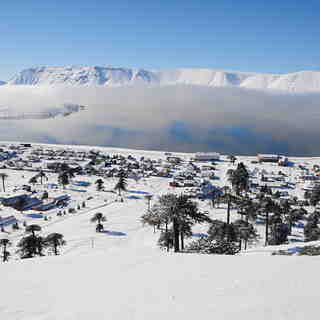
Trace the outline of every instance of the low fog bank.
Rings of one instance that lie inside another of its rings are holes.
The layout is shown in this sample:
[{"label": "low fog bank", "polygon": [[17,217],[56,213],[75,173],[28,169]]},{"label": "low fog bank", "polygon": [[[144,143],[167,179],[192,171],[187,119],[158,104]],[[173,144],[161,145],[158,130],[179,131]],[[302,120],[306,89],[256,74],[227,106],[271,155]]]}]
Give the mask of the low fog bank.
[{"label": "low fog bank", "polygon": [[39,120],[1,120],[0,133],[1,140],[15,140],[50,143],[81,144],[189,152],[202,151],[218,151],[223,153],[252,154],[259,152],[281,153],[291,155],[319,155],[320,147],[317,142],[319,132],[320,108],[319,110],[320,94],[291,94],[275,92],[266,92],[237,88],[212,88],[193,86],[178,86],[138,88],[64,87],[0,86],[0,108],[8,108],[17,112],[39,112],[68,103],[72,103],[86,106],[86,109],[67,117]]}]

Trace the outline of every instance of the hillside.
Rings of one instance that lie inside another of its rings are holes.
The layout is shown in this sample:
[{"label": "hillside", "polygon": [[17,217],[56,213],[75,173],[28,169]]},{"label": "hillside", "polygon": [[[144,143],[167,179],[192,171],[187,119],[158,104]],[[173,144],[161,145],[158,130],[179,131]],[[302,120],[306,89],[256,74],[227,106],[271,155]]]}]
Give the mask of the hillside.
[{"label": "hillside", "polygon": [[293,92],[316,92],[320,91],[320,72],[316,71],[305,71],[280,75],[272,74],[249,73],[208,69],[189,69],[185,68],[179,69],[155,70],[137,69],[107,67],[91,66],[87,67],[42,67],[26,69],[20,72],[7,82],[8,85],[30,85],[35,86],[44,85],[93,86],[118,87],[124,86],[159,85],[163,86],[184,84],[187,85],[198,85],[212,87],[236,87],[265,90],[267,89],[278,90]]},{"label": "hillside", "polygon": [[[66,193],[71,197],[65,209],[55,207],[47,211],[26,210],[22,213],[12,208],[1,206],[1,216],[13,215],[19,222],[21,229],[14,231],[7,225],[0,238],[9,238],[14,246],[7,249],[12,253],[9,263],[0,262],[1,284],[0,317],[7,320],[31,320],[54,319],[82,320],[91,319],[185,319],[206,318],[233,319],[237,316],[241,319],[290,320],[313,317],[318,313],[316,301],[318,300],[317,257],[289,257],[271,256],[271,252],[281,248],[295,249],[303,244],[303,220],[293,226],[293,231],[286,245],[264,247],[264,224],[261,216],[255,224],[260,236],[257,242],[249,243],[249,249],[235,256],[204,255],[167,252],[156,245],[161,231],[154,232],[152,227],[141,224],[141,216],[147,209],[146,194],[153,194],[152,204],[161,195],[169,192],[179,194],[191,188],[174,188],[169,186],[170,178],[147,174],[139,178],[128,178],[127,191],[123,194],[124,202],[120,202],[113,190],[118,178],[83,173],[76,175],[65,189],[57,185],[58,173],[46,170],[46,178],[43,183],[38,182],[31,187],[37,192],[32,196],[39,196],[47,189],[49,193],[49,201]],[[161,152],[85,146],[31,144],[31,148],[3,142],[0,147],[11,152],[15,149],[24,161],[11,159],[14,165],[24,166],[17,170],[6,161],[1,161],[9,167],[0,171],[9,175],[5,183],[7,192],[0,192],[0,198],[25,193],[22,188],[37,173],[29,170],[37,170],[57,161],[64,161],[86,167],[90,154],[120,155],[126,159],[136,159],[140,162],[165,164],[166,154]],[[49,255],[21,260],[15,251],[17,242],[25,235],[22,224],[25,220],[27,225],[36,224],[42,227],[41,237],[56,232],[63,234],[67,242],[60,250],[61,256]],[[319,162],[319,158],[291,158],[293,167],[280,167],[295,188],[286,188],[291,196],[303,197],[303,189],[297,178],[303,172],[299,167],[311,168]],[[271,178],[280,168],[275,164],[261,164],[251,163],[256,157],[238,157],[238,161],[243,161],[254,176],[260,171]],[[219,188],[227,184],[227,170],[236,167],[224,155],[216,165],[215,177],[211,182]],[[226,221],[226,203],[213,209],[209,200],[196,200],[201,209],[209,212],[211,218]],[[104,231],[100,233],[95,232],[95,224],[89,221],[96,212],[102,212],[107,218]],[[175,175],[184,169],[193,154],[175,153],[183,161],[182,165],[170,170]],[[206,233],[209,225],[194,225],[191,241]],[[97,191],[95,182],[99,176],[104,180],[105,191]],[[106,168],[100,164],[93,166],[99,171],[117,170],[118,164]],[[77,208],[76,212],[58,216],[58,212],[70,208]],[[231,221],[239,219],[239,215],[234,207],[231,211]],[[85,208],[77,209],[83,201],[87,202]]]}]

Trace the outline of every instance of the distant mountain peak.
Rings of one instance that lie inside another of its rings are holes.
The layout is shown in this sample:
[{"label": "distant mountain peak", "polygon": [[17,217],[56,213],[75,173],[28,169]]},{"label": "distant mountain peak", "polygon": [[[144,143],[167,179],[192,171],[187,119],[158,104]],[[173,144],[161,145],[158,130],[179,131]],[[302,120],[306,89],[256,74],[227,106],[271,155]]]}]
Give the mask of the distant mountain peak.
[{"label": "distant mountain peak", "polygon": [[265,90],[269,89],[296,92],[320,91],[320,71],[304,71],[286,74],[266,74],[247,72],[228,71],[211,69],[197,68],[185,68],[156,70],[138,69],[104,66],[57,66],[49,67],[41,66],[23,70],[14,76],[6,85],[27,85],[38,86],[42,85],[91,86],[120,87],[142,85],[177,85],[181,84],[192,85],[198,85],[212,87],[236,87]]}]

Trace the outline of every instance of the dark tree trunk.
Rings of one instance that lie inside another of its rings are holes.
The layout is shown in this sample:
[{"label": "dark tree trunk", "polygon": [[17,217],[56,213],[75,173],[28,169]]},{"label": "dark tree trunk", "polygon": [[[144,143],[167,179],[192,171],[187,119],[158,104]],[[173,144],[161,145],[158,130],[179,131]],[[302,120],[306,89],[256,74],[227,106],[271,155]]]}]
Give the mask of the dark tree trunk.
[{"label": "dark tree trunk", "polygon": [[58,255],[58,248],[57,250],[58,245],[55,241],[54,246],[54,254],[57,255]]},{"label": "dark tree trunk", "polygon": [[183,231],[180,232],[180,236],[181,240],[180,238],[181,242],[181,250],[184,250],[184,235]]},{"label": "dark tree trunk", "polygon": [[6,248],[6,244],[4,244],[3,247],[3,262],[6,262],[7,260]]},{"label": "dark tree trunk", "polygon": [[227,223],[229,226],[230,222],[230,198],[228,198],[227,209]]},{"label": "dark tree trunk", "polygon": [[42,256],[42,252],[43,248],[41,241],[41,239],[39,238],[37,239],[37,243],[38,255],[41,256]]},{"label": "dark tree trunk", "polygon": [[269,245],[268,244],[268,235],[269,229],[268,231],[269,227],[269,213],[267,210],[266,215],[266,222],[265,237],[265,246]]},{"label": "dark tree trunk", "polygon": [[174,217],[173,220],[173,225],[174,241],[174,252],[179,252],[180,247],[179,244],[179,225],[178,221],[176,217]]},{"label": "dark tree trunk", "polygon": [[[169,252],[170,246],[168,236],[167,237],[167,252]],[[168,222],[166,222],[165,226],[165,230],[167,236],[168,234]]]},{"label": "dark tree trunk", "polygon": [[5,193],[5,181],[4,177],[2,177],[3,190]]},{"label": "dark tree trunk", "polygon": [[289,222],[289,235],[293,234],[292,233],[292,226],[293,224],[291,220]]}]

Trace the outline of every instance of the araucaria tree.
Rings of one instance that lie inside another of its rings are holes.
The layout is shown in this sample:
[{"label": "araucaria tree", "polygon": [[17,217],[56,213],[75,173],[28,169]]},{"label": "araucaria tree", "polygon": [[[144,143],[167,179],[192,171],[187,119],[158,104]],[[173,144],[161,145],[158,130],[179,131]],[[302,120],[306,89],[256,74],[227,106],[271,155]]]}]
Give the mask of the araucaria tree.
[{"label": "araucaria tree", "polygon": [[8,177],[9,176],[5,173],[0,173],[0,176],[2,180],[2,184],[3,192],[5,192],[5,181]]},{"label": "araucaria tree", "polygon": [[[211,221],[207,214],[199,211],[198,207],[196,202],[191,201],[189,197],[185,195],[166,194],[159,197],[158,201],[153,206],[149,212],[150,218],[148,220],[148,214],[142,217],[143,221],[144,222],[154,226],[156,224],[165,225],[165,231],[160,237],[160,239],[167,239],[167,250],[170,246],[169,240],[173,238],[174,251],[177,252],[184,249],[184,238],[191,234],[191,228],[193,224],[198,223],[209,222]],[[163,245],[163,240],[158,243]],[[168,235],[172,234],[172,236]]]},{"label": "araucaria tree", "polygon": [[104,227],[102,223],[102,222],[107,221],[106,217],[101,213],[97,213],[89,220],[92,222],[97,222],[96,230],[97,232],[101,232],[104,228]]},{"label": "araucaria tree", "polygon": [[[275,218],[279,217],[280,208],[279,207],[270,197],[265,197],[262,202],[261,204],[261,208],[265,215],[265,245],[266,247],[269,243],[269,225],[272,224],[281,223],[281,219],[275,222]],[[273,220],[271,224],[270,221],[270,214],[273,213]],[[273,229],[274,232],[277,229]]]},{"label": "araucaria tree", "polygon": [[58,178],[59,183],[63,186],[64,190],[65,188],[65,186],[69,184],[69,175],[67,171],[65,171],[61,173]]},{"label": "araucaria tree", "polygon": [[237,166],[236,170],[228,170],[228,180],[231,182],[232,186],[238,196],[241,192],[248,190],[249,186],[249,175],[247,170],[245,166],[241,161]]},{"label": "araucaria tree", "polygon": [[59,233],[51,233],[45,238],[45,242],[48,247],[53,251],[54,255],[58,255],[59,253],[58,248],[66,244],[66,242],[63,238],[63,235]]},{"label": "araucaria tree", "polygon": [[115,187],[115,190],[118,190],[119,196],[121,196],[121,191],[126,191],[127,182],[125,176],[125,174],[123,173],[121,173],[118,181]]},{"label": "araucaria tree", "polygon": [[147,199],[148,205],[148,211],[150,211],[150,206],[153,195],[151,194],[146,194],[145,197],[146,201]]},{"label": "araucaria tree", "polygon": [[38,225],[32,224],[34,225],[32,225],[26,227],[26,232],[31,234],[21,239],[17,246],[18,246],[18,253],[20,253],[22,259],[23,258],[29,258],[33,257],[38,254],[38,255],[42,256],[43,254],[43,249],[45,245],[44,239],[41,237],[36,235],[36,231],[37,232],[41,231],[41,227]]},{"label": "araucaria tree", "polygon": [[304,227],[304,234],[305,240],[306,242],[311,241],[315,241],[320,239],[320,229],[318,226],[320,213],[319,215],[319,212],[314,211],[316,212],[311,213],[308,218],[307,221],[306,225]]},{"label": "araucaria tree", "polygon": [[46,175],[43,170],[40,170],[39,174],[36,176],[40,177],[40,182],[42,186],[43,182],[43,178],[46,178],[47,181],[48,179]]},{"label": "araucaria tree", "polygon": [[95,183],[97,186],[97,191],[102,191],[104,188],[104,182],[100,177],[98,180],[97,179]]},{"label": "araucaria tree", "polygon": [[312,190],[311,195],[309,201],[311,205],[315,207],[318,203],[320,200],[320,186],[318,185]]},{"label": "araucaria tree", "polygon": [[11,245],[11,241],[10,243],[9,239],[3,238],[5,239],[0,239],[0,248],[2,248],[2,261],[4,262],[8,261],[10,254],[7,250],[7,247]]}]

